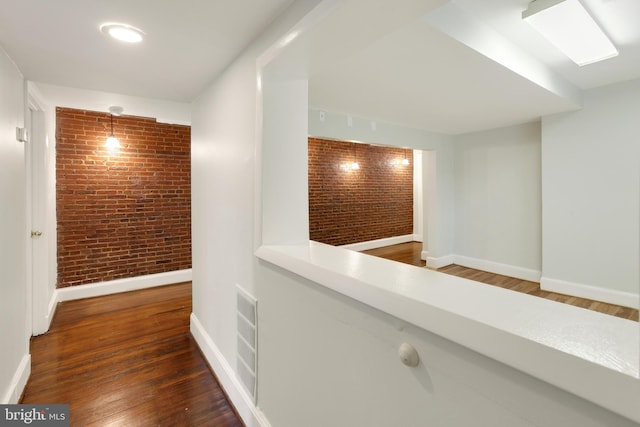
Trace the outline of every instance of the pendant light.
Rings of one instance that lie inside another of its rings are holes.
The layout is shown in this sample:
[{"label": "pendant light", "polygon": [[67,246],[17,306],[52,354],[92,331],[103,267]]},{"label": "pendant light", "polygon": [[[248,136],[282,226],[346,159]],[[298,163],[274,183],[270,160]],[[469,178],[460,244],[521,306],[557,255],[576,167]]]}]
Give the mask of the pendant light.
[{"label": "pendant light", "polygon": [[405,148],[404,153],[404,158],[401,162],[402,165],[409,165],[410,163],[409,159],[407,157],[407,151]]},{"label": "pendant light", "polygon": [[115,137],[113,127],[113,115],[119,116],[123,111],[122,107],[113,106],[109,108],[110,113],[110,117],[111,131],[110,135],[107,139],[105,146],[108,150],[112,152],[117,150],[121,148],[121,144],[120,144],[118,139]]},{"label": "pendant light", "polygon": [[354,144],[354,160],[352,164],[351,165],[351,169],[354,170],[359,170],[360,168],[359,164],[357,161],[357,144]]}]

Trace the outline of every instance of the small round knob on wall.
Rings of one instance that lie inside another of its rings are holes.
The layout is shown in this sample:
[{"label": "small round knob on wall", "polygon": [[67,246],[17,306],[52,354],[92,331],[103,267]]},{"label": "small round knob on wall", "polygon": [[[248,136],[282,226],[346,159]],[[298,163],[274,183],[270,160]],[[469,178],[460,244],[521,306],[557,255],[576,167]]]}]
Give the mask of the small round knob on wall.
[{"label": "small round knob on wall", "polygon": [[415,348],[411,345],[407,343],[404,343],[399,346],[398,355],[403,364],[410,367],[414,367],[418,365],[420,361],[419,356]]}]

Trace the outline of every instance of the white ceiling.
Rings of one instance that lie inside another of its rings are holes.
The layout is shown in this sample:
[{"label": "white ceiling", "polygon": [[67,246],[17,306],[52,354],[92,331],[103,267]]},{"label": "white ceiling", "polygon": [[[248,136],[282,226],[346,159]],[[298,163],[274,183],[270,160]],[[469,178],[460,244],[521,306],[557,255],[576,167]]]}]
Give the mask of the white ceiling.
[{"label": "white ceiling", "polygon": [[[150,98],[184,102],[192,101],[238,54],[254,38],[279,14],[290,4],[290,0],[43,0],[0,0],[0,43],[28,80],[56,85],[110,92]],[[126,45],[108,38],[99,31],[99,25],[106,22],[122,22],[139,28],[147,34],[143,44]]]},{"label": "white ceiling", "polygon": [[[458,0],[450,1],[424,0],[432,7],[422,15],[414,15],[413,20],[395,28],[363,48],[326,67],[318,66],[313,68],[310,84],[310,103],[313,107],[450,134],[457,134],[528,122],[548,114],[579,108],[582,90],[640,77],[640,0],[580,0],[618,46],[619,56],[599,63],[579,67],[558,51],[520,18],[530,0]],[[411,0],[396,0],[395,5],[399,8]],[[366,24],[354,16],[354,22],[361,26]]]},{"label": "white ceiling", "polygon": [[[581,0],[607,32],[621,52],[617,58],[582,67],[574,65],[519,18],[530,0],[336,0],[336,9],[312,33],[306,48],[310,63],[310,103],[313,107],[440,132],[457,134],[536,120],[542,115],[578,108],[582,90],[640,77],[640,0]],[[29,80],[63,86],[190,103],[292,0],[55,0],[0,0],[0,43]],[[142,29],[148,36],[140,45],[121,45],[97,31],[100,24],[107,21],[124,22]]]}]

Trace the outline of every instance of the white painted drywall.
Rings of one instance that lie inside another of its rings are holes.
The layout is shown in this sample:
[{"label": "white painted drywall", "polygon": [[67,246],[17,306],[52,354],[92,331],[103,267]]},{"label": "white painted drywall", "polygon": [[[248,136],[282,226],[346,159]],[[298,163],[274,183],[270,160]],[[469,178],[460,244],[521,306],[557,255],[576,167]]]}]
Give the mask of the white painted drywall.
[{"label": "white painted drywall", "polygon": [[107,112],[110,106],[120,106],[124,108],[123,114],[136,116],[156,118],[158,122],[174,124],[191,125],[191,104],[163,100],[138,97],[114,93],[59,86],[37,82],[37,86],[45,99],[53,108],[62,107]]},{"label": "white painted drywall", "polygon": [[413,169],[414,177],[413,181],[414,213],[413,217],[414,227],[413,234],[414,232],[414,240],[421,242],[425,241],[423,230],[424,230],[423,221],[424,216],[423,193],[423,152],[420,150],[413,150]]},{"label": "white painted drywall", "polygon": [[[629,427],[638,425],[600,407],[427,331],[416,327],[278,267],[270,266],[266,262],[259,276],[259,372],[258,393],[260,406],[272,425],[282,427],[307,426],[367,426],[376,427],[399,426],[407,427],[438,426],[466,427],[471,426],[514,427],[553,426],[594,427]],[[417,368],[408,368],[399,361],[397,350],[403,342],[411,343],[418,351],[421,362]]]},{"label": "white painted drywall", "polygon": [[[254,279],[256,239],[256,192],[261,184],[256,171],[260,163],[256,157],[260,155],[257,139],[261,129],[257,122],[256,107],[259,97],[256,62],[260,55],[309,11],[319,1],[296,1],[218,78],[194,102],[192,112],[192,228],[193,324],[198,325],[198,331],[193,333],[215,348],[215,360],[210,359],[211,366],[222,366],[227,371],[217,373],[222,383],[234,400],[235,405],[248,426],[253,412],[250,402],[241,400],[242,393],[234,381],[236,364],[236,285],[253,295],[255,291]],[[287,168],[290,156],[277,159],[282,168]],[[306,152],[306,139],[301,148]],[[306,162],[301,163],[306,171]]]},{"label": "white painted drywall", "polygon": [[[262,223],[261,244],[290,244],[303,243],[309,241],[308,171],[307,112],[288,102],[290,98],[302,99],[305,106],[308,93],[307,80],[303,79],[287,80],[270,78],[267,71],[262,78],[263,93],[262,118],[263,124],[262,133],[260,190],[262,190]],[[281,132],[286,127],[289,132]]]},{"label": "white painted drywall", "polygon": [[253,223],[254,215],[253,210],[255,110],[255,57],[253,64],[250,57],[243,57],[233,65],[194,103],[192,115],[191,177],[192,183],[192,238],[193,312],[206,332],[216,345],[227,362],[235,369],[236,351],[236,329],[235,284],[239,285],[253,293]]},{"label": "white painted drywall", "polygon": [[25,143],[16,141],[16,127],[24,127],[24,88],[23,77],[10,58],[0,48],[0,246],[0,291],[2,295],[0,299],[0,403],[17,402],[16,397],[22,390],[16,390],[16,381],[22,363],[29,353],[30,322],[26,321],[28,315],[27,294],[26,263],[28,234],[26,220]]},{"label": "white painted drywall", "polygon": [[540,122],[455,136],[455,238],[454,251],[455,255],[540,271],[541,267],[541,199]]},{"label": "white painted drywall", "polygon": [[584,107],[578,111],[544,117],[542,123],[542,170],[543,278],[617,291],[637,295],[639,290],[640,253],[639,244],[640,146],[638,139],[640,132],[640,79],[584,92]]}]

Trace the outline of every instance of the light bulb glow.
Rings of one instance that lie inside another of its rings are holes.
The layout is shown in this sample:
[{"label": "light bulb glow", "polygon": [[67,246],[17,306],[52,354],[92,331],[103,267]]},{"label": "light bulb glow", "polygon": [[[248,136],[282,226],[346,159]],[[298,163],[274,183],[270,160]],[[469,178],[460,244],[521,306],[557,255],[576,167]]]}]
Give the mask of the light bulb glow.
[{"label": "light bulb glow", "polygon": [[143,39],[144,32],[137,28],[126,24],[114,23],[105,23],[100,26],[100,30],[104,33],[115,39],[128,43],[140,43]]},{"label": "light bulb glow", "polygon": [[410,163],[408,159],[408,158],[405,157],[402,161],[401,164],[404,165],[409,165]]},{"label": "light bulb glow", "polygon": [[111,135],[112,136],[109,136],[105,144],[105,146],[108,150],[112,152],[117,150],[121,148],[119,141],[115,136]]},{"label": "light bulb glow", "polygon": [[619,55],[617,49],[587,11],[578,0],[537,0],[530,3],[529,8],[523,12],[522,17],[554,45],[578,65],[583,66]]},{"label": "light bulb glow", "polygon": [[359,163],[357,162],[353,162],[351,165],[351,169],[354,170],[359,170],[360,168]]}]

